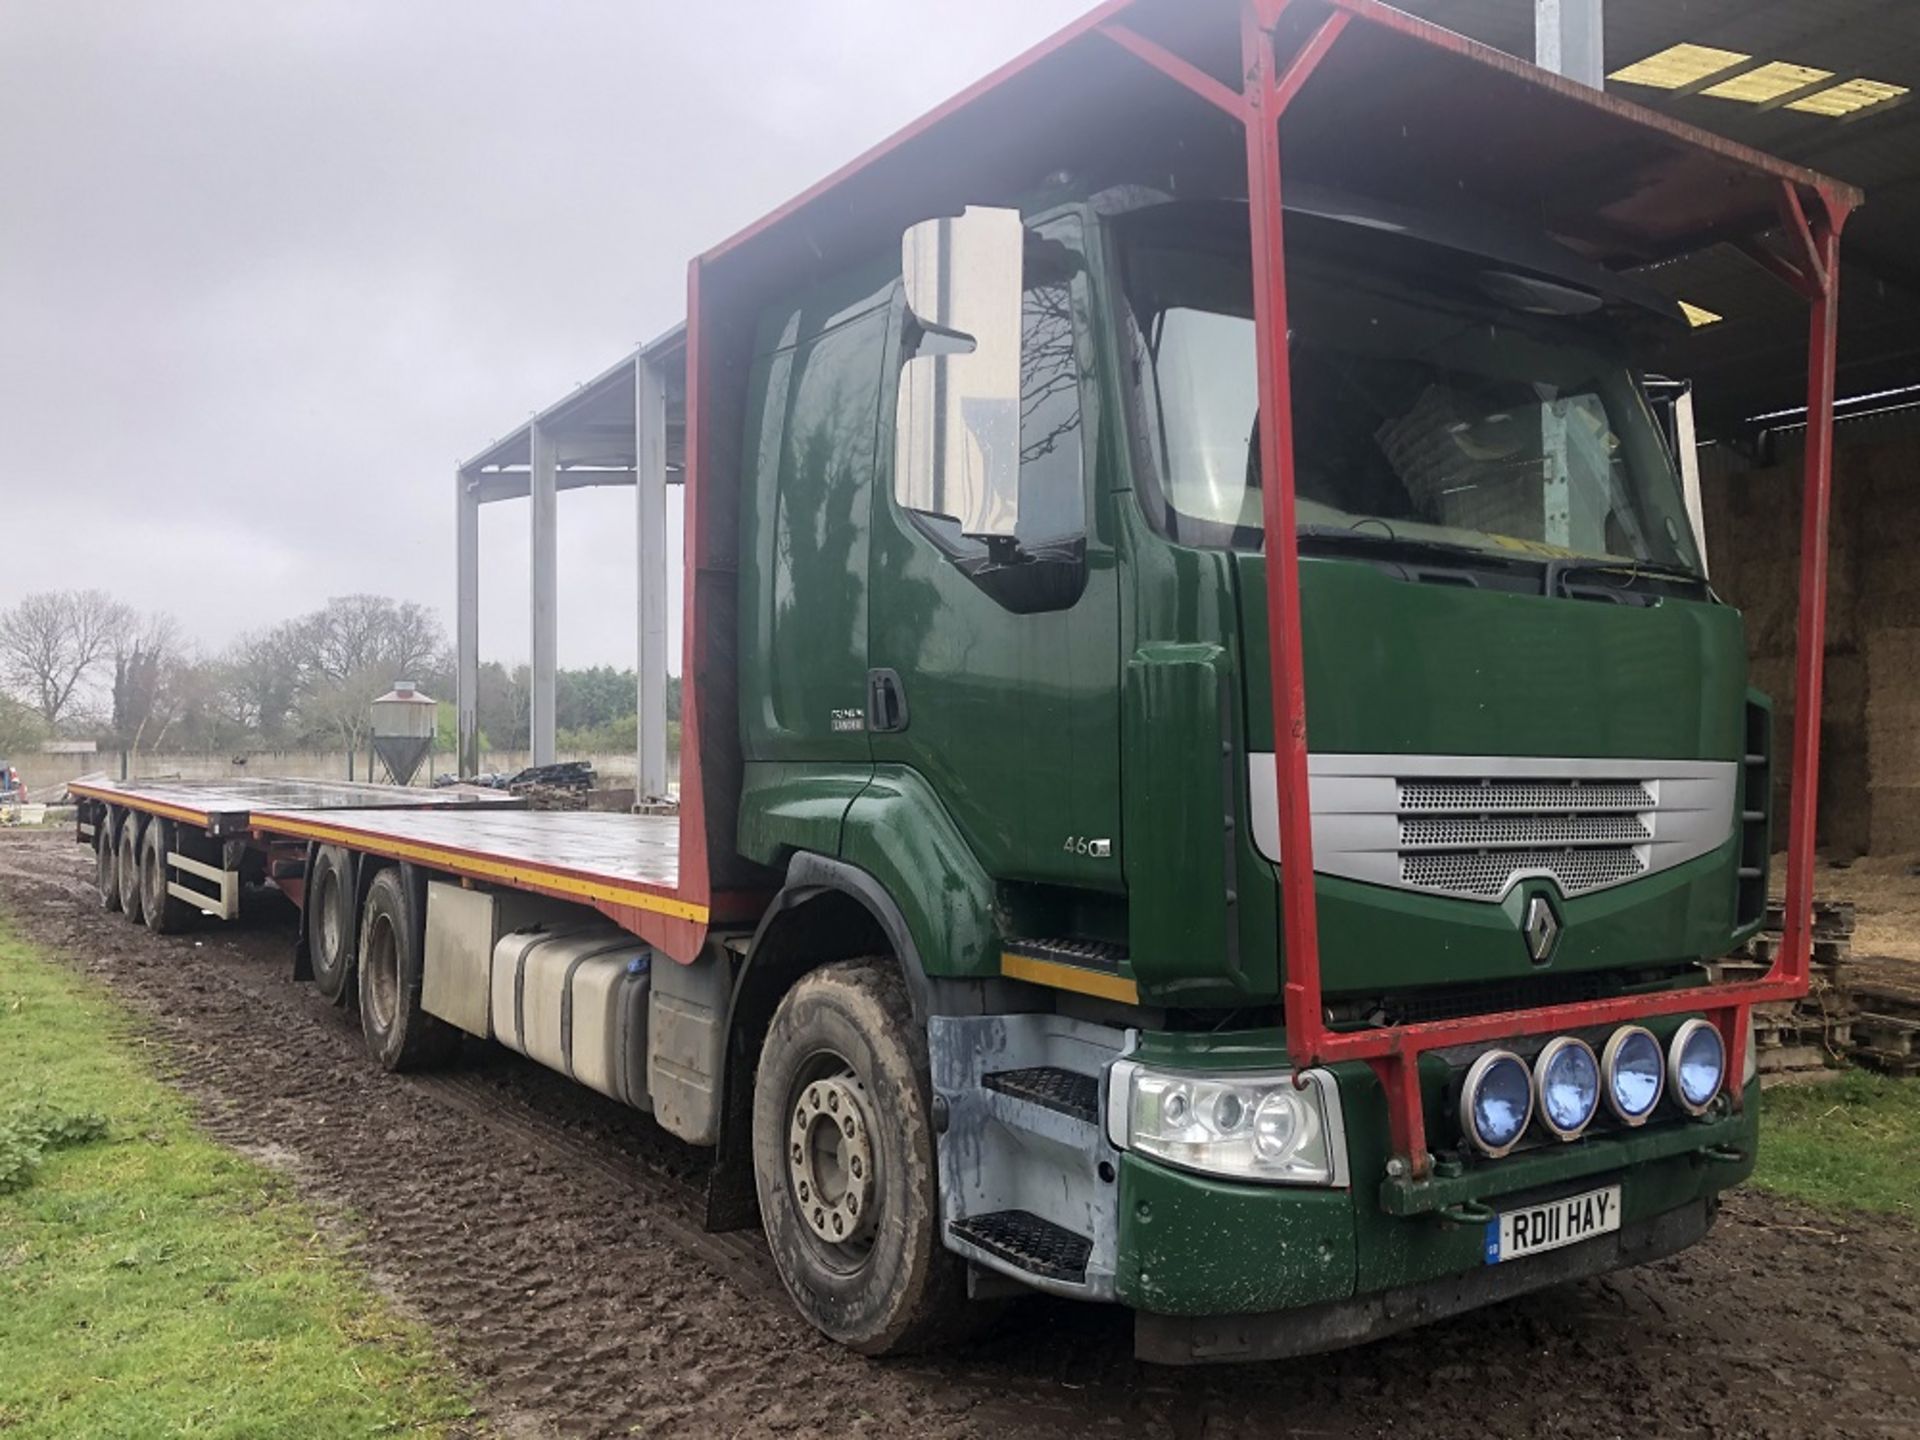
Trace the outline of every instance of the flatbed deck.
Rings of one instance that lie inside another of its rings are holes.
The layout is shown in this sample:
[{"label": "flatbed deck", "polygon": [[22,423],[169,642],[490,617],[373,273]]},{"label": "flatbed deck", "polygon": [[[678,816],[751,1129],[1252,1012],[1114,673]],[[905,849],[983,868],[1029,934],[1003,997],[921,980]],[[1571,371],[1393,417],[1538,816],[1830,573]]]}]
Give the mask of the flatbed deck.
[{"label": "flatbed deck", "polygon": [[432,788],[395,786],[363,782],[272,778],[232,778],[217,780],[166,779],[114,781],[90,776],[70,783],[69,791],[76,796],[127,807],[201,827],[215,835],[240,834],[252,829],[251,816],[262,811],[427,810],[473,807],[511,810],[524,808],[524,802],[506,793],[470,786]]},{"label": "flatbed deck", "polygon": [[676,816],[647,816],[616,813],[444,808],[432,809],[293,809],[254,812],[251,827],[265,835],[341,845],[359,852],[424,864],[442,872],[597,905],[698,922],[708,919],[709,907],[679,898],[679,822]]}]

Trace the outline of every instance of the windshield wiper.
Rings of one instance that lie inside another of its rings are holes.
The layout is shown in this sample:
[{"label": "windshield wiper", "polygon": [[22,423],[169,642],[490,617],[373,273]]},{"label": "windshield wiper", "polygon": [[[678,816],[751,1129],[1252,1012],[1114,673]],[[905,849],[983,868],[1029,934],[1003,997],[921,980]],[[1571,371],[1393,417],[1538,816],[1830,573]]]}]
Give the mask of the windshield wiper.
[{"label": "windshield wiper", "polygon": [[1580,574],[1613,575],[1623,576],[1628,587],[1641,578],[1663,580],[1684,585],[1705,592],[1709,583],[1704,576],[1687,568],[1648,561],[1568,558],[1550,560],[1547,565],[1544,590],[1551,596],[1565,593],[1567,578]]}]

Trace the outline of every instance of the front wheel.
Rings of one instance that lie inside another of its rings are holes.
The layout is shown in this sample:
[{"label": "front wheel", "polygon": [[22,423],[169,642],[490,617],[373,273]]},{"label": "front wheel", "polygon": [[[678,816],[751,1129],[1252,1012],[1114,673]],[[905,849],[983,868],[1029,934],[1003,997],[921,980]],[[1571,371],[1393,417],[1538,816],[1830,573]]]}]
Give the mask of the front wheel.
[{"label": "front wheel", "polygon": [[771,1022],[756,1074],[753,1127],[756,1182],[769,1247],[789,1294],[808,1319],[828,1336],[870,1356],[911,1352],[957,1332],[966,1315],[963,1263],[938,1239],[939,1207],[925,1035],[916,1025],[894,961],[867,959],[832,963],[805,976],[783,999]]}]

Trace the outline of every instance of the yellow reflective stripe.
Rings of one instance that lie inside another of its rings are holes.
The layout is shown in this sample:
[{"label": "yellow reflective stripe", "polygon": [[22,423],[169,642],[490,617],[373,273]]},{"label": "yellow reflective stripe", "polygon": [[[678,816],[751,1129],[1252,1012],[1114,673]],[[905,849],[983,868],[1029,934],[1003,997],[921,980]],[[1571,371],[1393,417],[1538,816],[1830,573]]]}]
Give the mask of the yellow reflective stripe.
[{"label": "yellow reflective stripe", "polygon": [[710,907],[599,881],[471,855],[434,846],[377,835],[369,835],[281,817],[256,817],[257,827],[273,833],[317,840],[397,858],[418,861],[457,873],[497,880],[522,888],[542,887],[587,899],[600,900],[700,923],[708,921]]},{"label": "yellow reflective stripe", "polygon": [[1123,977],[1068,964],[1008,953],[1001,955],[1001,972],[1004,976],[1128,1004],[1139,1004],[1138,987],[1134,981]]}]

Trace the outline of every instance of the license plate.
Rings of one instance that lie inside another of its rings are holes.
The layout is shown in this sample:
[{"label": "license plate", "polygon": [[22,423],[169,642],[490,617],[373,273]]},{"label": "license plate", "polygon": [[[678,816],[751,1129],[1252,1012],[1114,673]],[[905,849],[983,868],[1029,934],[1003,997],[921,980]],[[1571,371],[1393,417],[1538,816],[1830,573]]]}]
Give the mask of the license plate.
[{"label": "license plate", "polygon": [[1621,1189],[1616,1185],[1501,1214],[1487,1223],[1485,1257],[1486,1263],[1495,1264],[1559,1248],[1600,1235],[1617,1231],[1620,1227]]}]

